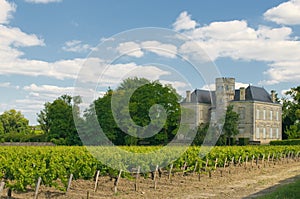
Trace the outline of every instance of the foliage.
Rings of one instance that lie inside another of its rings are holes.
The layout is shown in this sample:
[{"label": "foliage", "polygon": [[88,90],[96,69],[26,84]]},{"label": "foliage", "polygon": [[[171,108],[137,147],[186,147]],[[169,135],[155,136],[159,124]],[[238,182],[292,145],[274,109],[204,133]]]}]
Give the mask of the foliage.
[{"label": "foliage", "polygon": [[239,133],[238,126],[239,114],[234,111],[233,110],[233,106],[231,105],[230,104],[227,108],[225,119],[225,122],[223,128],[224,136],[221,135],[219,141],[219,143],[226,143],[226,141],[224,141],[224,139],[227,140],[228,144],[229,145],[233,144],[233,139],[231,138],[235,136]]},{"label": "foliage", "polygon": [[[149,80],[142,78],[129,78],[124,80],[116,90],[109,89],[103,97],[98,98],[86,113],[85,116],[85,121],[89,122],[93,116],[94,109],[95,109],[98,121],[103,131],[108,139],[117,145],[137,145],[144,142],[154,145],[161,144],[165,144],[174,137],[178,128],[180,113],[179,96],[176,92],[175,89],[169,86],[164,86],[157,81],[151,82]],[[166,120],[163,124],[161,121],[164,115],[163,109],[166,110]],[[156,130],[159,132],[149,138],[148,133],[156,132]]]},{"label": "foliage", "polygon": [[[25,191],[28,187],[34,187],[38,177],[42,177],[42,181],[45,186],[52,186],[65,191],[67,184],[68,178],[72,173],[75,179],[91,179],[98,169],[101,175],[106,175],[117,176],[118,170],[110,168],[100,162],[88,152],[86,147],[75,146],[37,147],[16,147],[10,146],[8,147],[0,147],[0,178],[5,180],[7,186],[14,190],[21,190]],[[180,146],[169,148],[165,156],[158,156],[151,160],[153,165],[159,164],[164,162],[173,163],[174,170],[179,170],[185,162],[191,169],[198,161],[198,165],[203,166],[208,158],[208,167],[214,168],[214,162],[218,157],[218,166],[223,167],[226,159],[230,162],[233,158],[236,164],[240,156],[241,163],[245,162],[248,156],[248,162],[253,157],[262,157],[263,155],[275,158],[279,158],[284,154],[293,153],[294,155],[299,154],[300,146],[240,146],[214,147],[204,156],[199,156],[206,149],[202,147],[189,147],[176,161],[170,162],[170,156],[181,150]],[[149,169],[149,165],[145,165],[144,159],[140,158],[136,159],[138,154],[147,153],[151,151],[155,151],[162,148],[158,146],[145,147],[141,146],[124,146],[120,148],[125,151],[135,152],[127,154],[132,157],[124,156],[117,156],[116,150],[114,150],[110,147],[90,147],[89,150],[93,150],[97,152],[106,159],[112,161],[122,159],[119,163],[119,168],[128,171],[134,167],[140,166],[145,169]],[[140,165],[132,165],[132,159],[136,161]],[[60,185],[59,181],[63,182]]]},{"label": "foliage", "polygon": [[282,138],[287,138],[291,139],[300,138],[300,86],[299,86],[295,88],[292,88],[284,94],[288,95],[286,97],[281,100],[283,100],[282,115],[283,119],[281,120],[283,121],[282,125],[282,129],[284,133]]},{"label": "foliage", "polygon": [[206,136],[209,126],[209,124],[207,124],[201,123],[197,128],[197,133],[193,141],[192,145],[194,145],[198,146],[202,145]]},{"label": "foliage", "polygon": [[0,133],[5,133],[3,134],[10,133],[21,133],[25,134],[30,133],[29,121],[24,117],[20,111],[17,111],[13,109],[12,109],[8,111],[6,111],[0,115]]},{"label": "foliage", "polygon": [[291,139],[287,140],[275,140],[270,142],[270,145],[300,145],[300,139]]},{"label": "foliage", "polygon": [[63,95],[55,100],[51,103],[49,102],[44,105],[46,107],[38,115],[38,121],[40,124],[41,128],[47,136],[47,140],[59,145],[80,145],[82,144],[78,135],[73,118],[73,114],[72,110],[73,104],[76,105],[74,101],[75,98],[67,95]]},{"label": "foliage", "polygon": [[45,134],[41,134],[39,135],[35,134],[31,134],[15,133],[6,133],[8,134],[4,134],[0,135],[0,138],[1,142],[43,142],[47,141]]}]

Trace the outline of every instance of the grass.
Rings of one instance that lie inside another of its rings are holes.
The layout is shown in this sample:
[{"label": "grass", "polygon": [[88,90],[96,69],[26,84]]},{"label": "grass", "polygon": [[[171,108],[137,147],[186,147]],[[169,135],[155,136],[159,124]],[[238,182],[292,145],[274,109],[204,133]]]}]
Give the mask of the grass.
[{"label": "grass", "polygon": [[267,194],[263,196],[258,197],[258,199],[299,199],[300,197],[300,178],[299,178],[293,182],[292,183],[280,186],[270,193]]}]

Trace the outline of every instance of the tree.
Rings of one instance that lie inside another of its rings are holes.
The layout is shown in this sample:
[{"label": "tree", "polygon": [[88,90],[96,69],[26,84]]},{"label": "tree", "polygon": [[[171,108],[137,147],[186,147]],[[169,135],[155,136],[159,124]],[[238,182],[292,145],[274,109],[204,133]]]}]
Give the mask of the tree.
[{"label": "tree", "polygon": [[286,97],[282,99],[283,103],[282,112],[282,124],[283,138],[287,139],[300,138],[300,90],[300,86],[299,86],[295,88],[292,88],[288,91],[285,93]]},{"label": "tree", "polygon": [[0,132],[2,127],[3,134],[4,133],[6,134],[9,133],[23,133],[25,134],[30,133],[29,120],[25,118],[23,114],[19,111],[17,111],[13,109],[6,111],[1,115],[0,116],[0,123],[3,125],[0,128]]},{"label": "tree", "polygon": [[4,128],[2,122],[0,120],[0,135],[4,134]]},{"label": "tree", "polygon": [[198,146],[203,144],[203,143],[208,131],[209,125],[208,123],[201,123],[197,128],[197,133],[194,139],[192,144],[194,145],[198,145]]},{"label": "tree", "polygon": [[47,135],[47,140],[52,141],[57,144],[62,145],[80,145],[82,144],[77,132],[74,121],[73,116],[72,108],[74,104],[81,102],[76,98],[76,102],[72,102],[74,98],[68,95],[63,95],[58,98],[51,103],[46,103],[44,109],[38,115],[38,120],[43,130]]},{"label": "tree", "polygon": [[230,145],[232,144],[230,140],[231,140],[231,138],[235,136],[239,133],[238,126],[239,114],[234,111],[233,110],[233,106],[231,105],[230,104],[227,108],[225,119],[225,122],[223,128],[225,138],[228,140],[228,145]]},{"label": "tree", "polygon": [[[175,136],[178,124],[180,113],[179,96],[171,86],[164,86],[157,81],[152,82],[144,78],[129,78],[124,80],[116,90],[109,89],[105,95],[95,101],[86,115],[88,118],[92,113],[93,107],[95,107],[97,118],[102,129],[106,135],[114,144],[123,145],[136,145],[142,142],[152,144],[165,144]],[[149,137],[152,132],[154,135]]]}]

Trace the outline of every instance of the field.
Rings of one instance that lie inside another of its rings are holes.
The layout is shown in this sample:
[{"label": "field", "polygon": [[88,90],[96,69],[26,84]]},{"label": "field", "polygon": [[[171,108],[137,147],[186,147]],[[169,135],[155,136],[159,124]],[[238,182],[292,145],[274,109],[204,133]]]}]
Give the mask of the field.
[{"label": "field", "polygon": [[[31,198],[39,178],[41,178],[41,188],[39,192],[42,198],[46,193],[50,194],[52,199],[55,195],[59,198],[73,198],[72,193],[77,190],[82,190],[78,196],[80,198],[115,197],[122,196],[122,198],[129,194],[130,198],[138,198],[153,192],[159,193],[169,198],[172,194],[168,195],[162,190],[178,190],[178,194],[191,194],[196,191],[192,189],[200,185],[209,187],[213,185],[217,187],[218,183],[225,183],[233,179],[240,180],[240,184],[246,182],[239,178],[256,175],[259,176],[273,173],[278,169],[282,169],[281,177],[286,172],[283,168],[289,168],[290,165],[297,169],[299,165],[299,156],[300,146],[247,146],[243,147],[235,146],[233,147],[215,147],[205,156],[199,156],[205,149],[198,147],[191,147],[182,154],[180,158],[163,167],[159,166],[167,160],[172,159],[172,155],[181,150],[179,146],[170,149],[169,154],[165,153],[165,156],[155,158],[151,160],[144,160],[136,154],[131,157],[117,156],[115,151],[108,147],[96,148],[89,148],[90,151],[97,152],[96,155],[102,155],[104,159],[109,159],[113,162],[119,161],[119,169],[113,169],[103,164],[91,155],[86,147],[1,147],[0,150],[1,171],[0,175],[5,183],[6,191],[11,190],[13,195],[23,199],[29,196],[25,194],[31,194]],[[122,147],[122,151],[135,151],[135,154],[158,150],[160,147]],[[99,175],[97,192],[94,193],[95,182],[94,180],[97,170]],[[189,193],[185,193],[179,190],[182,185],[187,190],[191,189]],[[139,161],[139,165],[132,165],[132,160],[137,157]],[[137,173],[137,167],[142,171],[150,168],[149,172],[143,173]],[[149,195],[149,197],[160,197],[157,195]],[[70,176],[73,176],[72,181],[69,182]],[[7,194],[3,191],[2,195]],[[158,165],[157,170],[155,165]]]}]

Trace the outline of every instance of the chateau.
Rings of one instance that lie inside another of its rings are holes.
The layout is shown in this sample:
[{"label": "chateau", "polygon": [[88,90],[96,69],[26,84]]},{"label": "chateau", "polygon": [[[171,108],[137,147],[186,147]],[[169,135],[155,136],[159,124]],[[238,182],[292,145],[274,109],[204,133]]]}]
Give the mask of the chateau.
[{"label": "chateau", "polygon": [[192,92],[190,91],[186,91],[186,97],[182,103],[182,107],[195,108],[198,115],[196,121],[197,125],[211,122],[214,118],[218,110],[225,109],[229,105],[233,105],[234,111],[239,114],[239,119],[238,123],[239,133],[236,137],[236,139],[241,138],[249,138],[249,140],[258,142],[262,144],[266,144],[273,140],[282,140],[281,123],[282,123],[281,104],[276,101],[275,92],[272,90],[270,94],[263,88],[250,85],[246,88],[242,87],[236,90],[235,89],[235,78],[216,78],[216,90],[214,91],[201,90],[197,89]]}]

